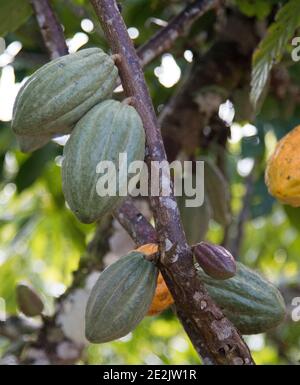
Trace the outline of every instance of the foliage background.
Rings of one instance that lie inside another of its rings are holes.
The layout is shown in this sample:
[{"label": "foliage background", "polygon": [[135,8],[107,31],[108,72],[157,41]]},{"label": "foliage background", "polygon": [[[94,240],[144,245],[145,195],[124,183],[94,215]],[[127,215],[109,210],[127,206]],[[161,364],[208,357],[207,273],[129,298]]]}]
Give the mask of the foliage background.
[{"label": "foliage background", "polygon": [[[31,154],[21,154],[10,128],[13,101],[21,83],[48,59],[38,27],[29,5],[19,0],[8,1],[0,0],[0,75],[0,245],[0,297],[4,300],[7,315],[18,314],[15,291],[16,285],[23,280],[31,283],[44,298],[47,314],[54,312],[54,300],[65,291],[72,280],[72,273],[78,266],[79,260],[93,234],[94,225],[81,225],[66,207],[61,190],[61,164],[62,146],[54,142]],[[283,364],[300,362],[300,322],[293,322],[290,318],[292,297],[300,296],[299,284],[300,210],[286,207],[275,201],[268,193],[263,179],[266,160],[274,148],[277,141],[300,121],[299,94],[300,64],[291,60],[289,38],[296,35],[297,21],[281,52],[281,63],[275,67],[275,75],[271,78],[270,91],[266,93],[259,115],[255,118],[253,114],[245,113],[249,105],[250,79],[246,88],[235,87],[238,97],[229,96],[229,100],[221,105],[219,112],[231,129],[226,152],[226,171],[229,179],[234,222],[242,206],[246,180],[251,171],[255,180],[239,259],[246,264],[263,272],[272,282],[281,287],[287,301],[288,318],[282,326],[266,334],[246,337],[256,362],[260,364]],[[218,26],[229,12],[247,20],[265,33],[267,26],[273,23],[276,12],[288,2],[273,0],[238,0],[227,2],[226,9],[216,14],[210,11],[196,22],[187,37],[178,40],[168,56],[157,59],[144,70],[155,106],[158,112],[182,86],[192,67],[192,58],[205,56],[218,38]],[[80,361],[87,363],[106,363],[151,364],[162,363],[189,364],[198,363],[198,357],[171,311],[167,311],[159,316],[145,319],[137,329],[123,340],[103,345],[86,347]],[[53,0],[52,4],[63,26],[70,50],[74,51],[82,47],[95,46],[107,49],[102,32],[87,0]],[[182,9],[185,1],[147,0],[121,1],[123,16],[133,35],[139,33],[134,42],[136,46],[143,44],[160,28],[154,20],[168,20]],[[206,239],[219,243],[223,236],[223,228],[211,218]],[[0,354],[4,357],[15,352],[15,343],[0,335]],[[196,154],[213,157],[214,144],[204,147],[198,146]],[[124,253],[132,246],[123,233],[118,241],[122,242]],[[94,28],[89,32],[88,23],[82,23],[83,19],[93,20]]]}]

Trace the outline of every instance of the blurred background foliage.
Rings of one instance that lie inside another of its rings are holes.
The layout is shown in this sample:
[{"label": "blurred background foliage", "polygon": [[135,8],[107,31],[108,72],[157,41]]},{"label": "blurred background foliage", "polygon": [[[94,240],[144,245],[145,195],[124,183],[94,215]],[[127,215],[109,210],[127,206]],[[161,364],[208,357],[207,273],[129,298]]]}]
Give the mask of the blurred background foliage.
[{"label": "blurred background foliage", "polygon": [[[54,311],[54,300],[64,292],[72,280],[72,273],[78,266],[79,260],[94,230],[94,225],[81,225],[65,205],[61,189],[61,167],[62,145],[54,142],[31,154],[21,154],[10,128],[13,102],[21,83],[48,59],[36,21],[29,6],[25,2],[17,0],[10,1],[0,0],[0,69],[0,297],[4,299],[6,314],[17,314],[15,288],[19,281],[29,281],[44,298],[48,315]],[[221,105],[219,113],[231,130],[226,153],[226,171],[230,186],[233,221],[237,218],[242,207],[247,177],[252,173],[255,177],[241,250],[238,258],[247,265],[258,269],[277,285],[288,291],[289,287],[299,287],[300,247],[300,211],[283,206],[270,196],[264,183],[265,162],[275,146],[276,142],[300,121],[300,110],[298,89],[300,82],[299,64],[292,61],[289,54],[291,47],[287,47],[285,55],[278,69],[278,87],[267,94],[260,113],[255,120],[244,115],[248,102],[242,90],[233,98]],[[170,310],[158,316],[146,318],[134,332],[120,341],[86,348],[81,361],[86,363],[119,364],[189,364],[198,363],[198,358],[181,327]],[[203,56],[214,43],[217,35],[216,24],[221,23],[224,16],[209,12],[197,21],[187,37],[179,39],[169,54],[157,59],[145,68],[145,76],[158,114],[167,102],[180,88],[191,68],[194,58]],[[108,50],[100,26],[87,0],[53,0],[52,4],[63,26],[70,51],[74,52],[82,47],[97,46]],[[179,12],[187,1],[173,0],[120,0],[123,15],[135,45],[139,46],[147,41],[168,20]],[[297,363],[300,359],[300,322],[294,322],[289,318],[277,331],[246,338],[258,364],[276,364]],[[236,12],[258,25],[266,26],[271,23],[277,10],[286,1],[268,0],[237,0],[227,2],[228,12]],[[220,243],[223,238],[223,228],[211,218],[206,239]],[[0,356],[9,348],[9,340],[0,337]],[[197,154],[211,157],[211,148],[205,149],[198,147]],[[290,312],[292,303],[286,303]]]}]

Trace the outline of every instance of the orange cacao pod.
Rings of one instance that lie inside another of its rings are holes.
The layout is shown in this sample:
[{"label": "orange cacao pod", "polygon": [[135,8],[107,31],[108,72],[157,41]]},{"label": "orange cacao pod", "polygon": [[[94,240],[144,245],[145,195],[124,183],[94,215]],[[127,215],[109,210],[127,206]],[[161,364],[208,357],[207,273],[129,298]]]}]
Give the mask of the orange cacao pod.
[{"label": "orange cacao pod", "polygon": [[[168,308],[168,307],[174,303],[174,300],[164,280],[164,279],[160,272],[157,279],[157,284],[154,296],[150,307],[147,313],[147,315],[151,316],[156,315]],[[145,244],[138,248],[136,251],[149,255],[156,253],[158,250],[158,244]]]},{"label": "orange cacao pod", "polygon": [[277,145],[274,152],[268,162],[265,174],[265,181],[269,191],[269,193],[283,203],[296,207],[300,207],[300,154],[299,150],[300,142],[300,126],[297,126],[280,140]]}]

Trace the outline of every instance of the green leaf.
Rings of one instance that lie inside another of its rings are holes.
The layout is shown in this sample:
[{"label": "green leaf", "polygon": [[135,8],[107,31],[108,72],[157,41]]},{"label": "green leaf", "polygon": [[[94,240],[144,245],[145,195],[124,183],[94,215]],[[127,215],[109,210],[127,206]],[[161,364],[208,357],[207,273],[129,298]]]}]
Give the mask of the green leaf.
[{"label": "green leaf", "polygon": [[235,0],[236,5],[237,5],[241,12],[248,16],[249,17],[257,17],[257,18],[262,20],[263,18],[267,17],[270,12],[272,8],[274,1],[260,0],[255,1],[251,0]]},{"label": "green leaf", "polygon": [[295,31],[300,25],[300,0],[291,0],[279,10],[274,21],[269,28],[266,35],[259,45],[253,56],[251,88],[251,100],[254,106],[256,107],[261,95],[268,80],[269,74],[274,64],[280,61],[288,42],[292,37]]},{"label": "green leaf", "polygon": [[12,32],[22,25],[29,17],[31,15],[32,11],[29,1],[19,0],[0,0],[0,36],[5,36],[8,32]]},{"label": "green leaf", "polygon": [[299,222],[300,214],[300,208],[298,207],[292,207],[287,205],[283,205],[283,207],[287,216],[289,220],[291,225],[297,230],[300,231],[300,220]]},{"label": "green leaf", "polygon": [[51,143],[45,147],[41,149],[36,151],[26,159],[20,167],[15,179],[15,185],[16,183],[18,193],[20,193],[24,190],[29,187],[39,178],[42,173],[45,166],[49,161],[54,159],[57,154],[57,146]]}]

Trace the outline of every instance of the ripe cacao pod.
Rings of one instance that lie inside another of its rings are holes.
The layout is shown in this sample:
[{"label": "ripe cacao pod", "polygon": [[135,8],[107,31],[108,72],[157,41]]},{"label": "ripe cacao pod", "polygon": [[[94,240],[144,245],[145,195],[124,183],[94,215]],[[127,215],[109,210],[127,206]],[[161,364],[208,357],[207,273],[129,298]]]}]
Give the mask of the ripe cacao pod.
[{"label": "ripe cacao pod", "polygon": [[[118,153],[126,153],[128,164],[134,160],[144,160],[145,144],[145,135],[141,119],[135,109],[127,104],[112,100],[108,100],[101,103],[91,109],[76,125],[64,149],[64,156],[62,168],[63,190],[66,200],[71,209],[80,220],[85,223],[90,223],[99,219],[104,215],[114,209],[116,205],[124,198],[118,193],[127,187],[127,170],[118,167]],[[97,174],[97,166],[100,161],[111,161],[116,167],[116,182],[113,174],[108,184],[118,182],[116,188],[115,195],[100,196],[97,192],[97,184],[99,176]]]},{"label": "ripe cacao pod", "polygon": [[[146,315],[151,316],[156,315],[168,308],[168,307],[174,303],[174,300],[165,282],[163,277],[159,271],[156,286],[155,293],[152,302],[148,311]],[[152,243],[143,245],[135,250],[144,254],[149,255],[154,254],[158,252],[158,245]]]},{"label": "ripe cacao pod", "polygon": [[41,314],[44,308],[44,305],[42,300],[40,297],[32,287],[24,283],[17,284],[16,293],[17,305],[24,315],[28,316],[29,317],[33,317]]},{"label": "ripe cacao pod", "polygon": [[256,334],[264,332],[279,325],[283,320],[285,316],[285,306],[284,301],[278,289],[260,275],[242,264],[237,262],[237,271],[235,276],[229,279],[222,281],[214,279],[205,274],[202,270],[198,271],[199,276],[206,287],[211,296],[223,311],[225,315],[239,330],[243,334]]},{"label": "ripe cacao pod", "polygon": [[151,304],[149,309],[148,310],[147,315],[149,316],[153,316],[158,314],[170,307],[174,302],[174,300],[167,286],[161,273],[159,272],[154,296]]},{"label": "ripe cacao pod", "polygon": [[236,273],[236,263],[233,257],[230,252],[223,247],[218,245],[211,244],[207,242],[201,242],[193,247],[193,253],[196,261],[204,271],[208,275],[213,278],[220,280],[224,280],[233,277]]},{"label": "ripe cacao pod", "polygon": [[87,304],[85,318],[86,322],[85,327],[86,336],[89,341],[95,343],[99,343],[108,342],[120,338],[124,336],[134,329],[145,316],[150,305],[155,291],[157,276],[157,269],[153,263],[145,259],[143,253],[133,251],[126,256],[121,258],[116,262],[106,268],[101,274],[92,290]]},{"label": "ripe cacao pod", "polygon": [[270,194],[283,203],[296,207],[300,207],[300,155],[299,151],[300,141],[300,126],[297,126],[279,141],[274,152],[269,160],[268,159],[265,175],[265,180]]},{"label": "ripe cacao pod", "polygon": [[76,122],[95,105],[111,96],[115,86],[118,72],[111,57],[98,48],[89,48],[56,59],[46,64],[35,72],[20,89],[15,102],[13,111],[12,128],[17,135],[27,136],[52,137],[64,134],[70,133]]}]

